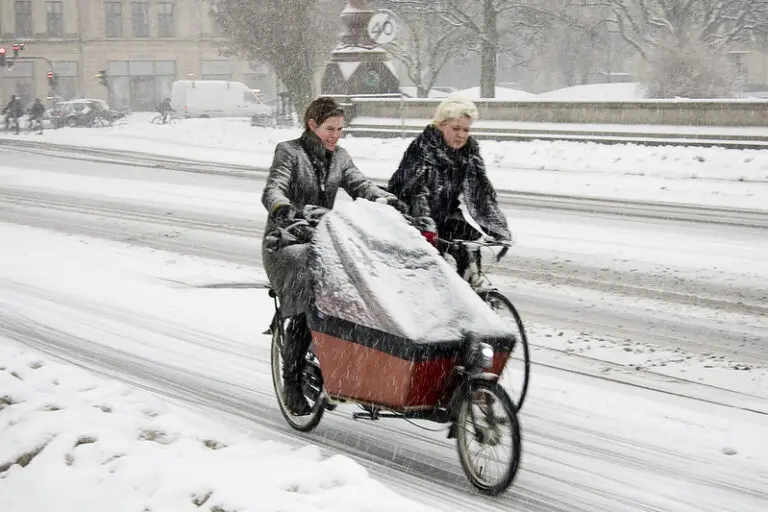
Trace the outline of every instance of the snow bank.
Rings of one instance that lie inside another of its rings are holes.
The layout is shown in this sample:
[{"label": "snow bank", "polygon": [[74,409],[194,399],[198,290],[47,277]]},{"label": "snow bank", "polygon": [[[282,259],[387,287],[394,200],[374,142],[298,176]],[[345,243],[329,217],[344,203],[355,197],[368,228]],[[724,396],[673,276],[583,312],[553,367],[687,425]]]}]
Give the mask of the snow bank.
[{"label": "snow bank", "polygon": [[401,497],[370,478],[364,468],[345,456],[322,457],[318,447],[308,446],[297,449],[272,441],[260,441],[227,433],[206,431],[147,393],[136,391],[116,382],[99,379],[82,370],[47,361],[38,354],[0,342],[0,502],[2,512],[58,511],[101,512],[108,510],[158,511],[270,511],[359,510],[363,511],[428,510]]},{"label": "snow bank", "polygon": [[323,313],[419,342],[437,342],[463,339],[469,331],[482,336],[515,337],[516,331],[489,308],[446,261],[394,208],[364,200],[340,203],[321,220],[313,246],[321,277],[316,286],[316,306]]},{"label": "snow bank", "polygon": [[[629,144],[613,145],[559,141],[505,142],[484,141],[480,145],[491,179],[497,188],[525,192],[577,195],[647,201],[655,201],[765,209],[768,202],[768,151],[683,147],[650,147]],[[275,145],[280,141],[296,137],[301,133],[298,129],[283,130],[251,127],[246,119],[199,119],[181,120],[173,126],[151,125],[146,114],[133,114],[126,125],[97,129],[66,128],[46,131],[42,137],[35,136],[33,140],[70,146],[106,148],[265,168],[271,164]],[[374,178],[389,179],[411,139],[378,139],[350,137],[344,139],[343,144],[363,172]],[[12,134],[0,134],[0,138],[18,138]],[[757,129],[744,129],[750,133],[766,133]],[[655,127],[634,126],[639,129],[659,129]]]},{"label": "snow bank", "polygon": [[581,85],[574,86],[553,90],[535,95],[536,98],[551,100],[572,101],[586,100],[589,101],[627,101],[640,100],[645,98],[641,82],[629,82],[627,83],[601,83]]},{"label": "snow bank", "polygon": [[[536,94],[517,89],[508,88],[496,86],[495,91],[495,100],[509,101],[528,100],[536,98]],[[453,92],[450,96],[454,96],[466,98],[472,100],[481,100],[481,89],[479,86]]]}]

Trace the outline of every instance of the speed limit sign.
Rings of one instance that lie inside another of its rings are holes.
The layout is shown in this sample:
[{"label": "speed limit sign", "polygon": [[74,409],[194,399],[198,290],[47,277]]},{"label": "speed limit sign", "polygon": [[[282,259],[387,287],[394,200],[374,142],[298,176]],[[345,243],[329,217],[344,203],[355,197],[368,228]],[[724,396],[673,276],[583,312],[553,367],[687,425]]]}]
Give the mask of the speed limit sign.
[{"label": "speed limit sign", "polygon": [[368,33],[372,40],[379,45],[383,45],[391,42],[395,39],[397,27],[396,21],[394,15],[388,12],[379,12],[370,19],[368,26]]}]

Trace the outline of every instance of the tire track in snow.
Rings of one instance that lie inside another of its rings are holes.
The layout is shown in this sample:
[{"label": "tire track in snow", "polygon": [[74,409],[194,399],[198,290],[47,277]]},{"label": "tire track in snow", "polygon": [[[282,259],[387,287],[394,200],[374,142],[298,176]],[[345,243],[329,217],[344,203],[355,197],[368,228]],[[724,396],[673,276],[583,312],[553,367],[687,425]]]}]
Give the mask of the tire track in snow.
[{"label": "tire track in snow", "polygon": [[[260,250],[256,249],[254,239],[260,240],[264,223],[245,223],[240,219],[232,217],[187,218],[181,215],[195,215],[195,211],[168,216],[167,209],[149,205],[133,205],[88,198],[87,203],[63,199],[69,196],[45,193],[15,193],[2,192],[0,187],[0,197],[28,209],[57,212],[53,217],[20,216],[15,218],[17,222],[38,227],[51,228],[68,233],[73,232],[184,254],[215,258],[230,262],[252,265],[260,263]],[[621,367],[619,365],[578,354],[539,345],[533,339],[530,344],[534,350],[533,365],[547,366],[553,369],[577,372],[608,381],[637,385],[638,379],[632,376],[601,373],[606,369]],[[109,225],[103,222],[96,222],[95,227],[79,222],[71,222],[60,217],[67,214],[98,218],[107,218],[125,222],[129,233],[135,231],[134,226],[168,226],[182,229],[186,233],[204,232],[227,236],[223,244],[197,242],[180,236],[164,236],[163,232],[142,236],[127,236],[124,229],[110,230]],[[712,403],[731,406],[764,413],[768,408],[755,408],[755,396],[714,386],[702,385],[717,394],[719,398],[708,398]],[[646,369],[641,372],[644,377],[652,377],[655,381],[646,386],[651,389],[687,397],[707,400],[703,394],[692,396],[691,392],[666,390],[670,382],[682,384],[693,382],[685,379],[656,373]],[[565,366],[561,363],[547,363],[541,360],[542,351],[552,354],[563,354],[574,360],[581,360],[589,363]],[[245,236],[249,237],[248,250],[234,251],[230,248],[233,241]],[[497,268],[504,271],[501,276],[524,273],[519,266],[520,261],[514,261],[515,269]],[[517,295],[522,302],[529,302],[534,298],[517,292],[509,297]],[[556,323],[564,321],[563,310],[550,319]],[[582,317],[578,322],[583,327],[595,322]],[[15,220],[0,209],[0,219]],[[627,336],[634,337],[639,333],[625,328]],[[612,324],[622,322],[620,315]],[[602,368],[599,373],[592,362]],[[595,329],[604,324],[597,322]],[[649,335],[644,329],[639,332]]]},{"label": "tire track in snow", "polygon": [[[639,297],[753,315],[768,316],[768,309],[763,296],[748,297],[731,287],[709,284],[704,289],[699,282],[697,288],[687,287],[681,279],[675,278],[666,283],[655,282],[650,287],[646,276],[630,273],[613,273],[603,277],[593,268],[571,262],[566,265],[559,263],[557,268],[538,259],[513,254],[501,263],[493,266],[493,273],[500,276],[558,285],[565,285],[633,297]],[[25,208],[42,209],[64,213],[90,215],[114,219],[238,236],[250,237],[259,241],[263,235],[264,221],[232,217],[204,215],[200,212],[190,211],[172,212],[170,208],[161,208],[151,205],[136,205],[90,198],[84,199],[61,194],[8,191],[0,188],[0,199],[9,205]]]}]

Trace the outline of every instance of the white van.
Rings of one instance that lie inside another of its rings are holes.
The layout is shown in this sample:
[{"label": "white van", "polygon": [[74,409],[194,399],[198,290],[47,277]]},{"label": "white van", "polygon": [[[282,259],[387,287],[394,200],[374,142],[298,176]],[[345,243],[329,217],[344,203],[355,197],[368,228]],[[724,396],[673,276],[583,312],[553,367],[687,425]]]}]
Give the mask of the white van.
[{"label": "white van", "polygon": [[240,82],[213,80],[179,80],[172,83],[171,98],[171,105],[179,116],[194,118],[223,117],[262,117],[272,119],[272,108],[266,105],[244,84]]}]

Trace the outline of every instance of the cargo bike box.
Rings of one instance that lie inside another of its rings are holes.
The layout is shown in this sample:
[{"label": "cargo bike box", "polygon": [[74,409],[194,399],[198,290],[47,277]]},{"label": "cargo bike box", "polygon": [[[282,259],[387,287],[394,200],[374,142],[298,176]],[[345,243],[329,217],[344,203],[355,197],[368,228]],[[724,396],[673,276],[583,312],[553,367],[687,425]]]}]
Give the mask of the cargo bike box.
[{"label": "cargo bike box", "polygon": [[324,217],[318,228],[310,256],[314,285],[314,312],[308,319],[313,341],[312,348],[322,367],[323,388],[329,397],[374,405],[396,412],[404,412],[434,409],[450,398],[456,383],[456,371],[470,355],[469,351],[480,342],[490,345],[494,350],[490,372],[500,375],[515,344],[517,331],[493,312],[431,245],[392,208],[364,201],[356,201],[338,208]]},{"label": "cargo bike box", "polygon": [[364,201],[341,202],[319,222],[309,250],[308,267],[313,278],[313,310],[307,318],[313,339],[304,361],[301,385],[310,411],[296,411],[287,405],[282,372],[282,356],[286,339],[286,328],[293,320],[282,317],[278,296],[270,289],[270,294],[275,300],[275,314],[270,328],[272,380],[282,415],[294,429],[307,433],[318,425],[325,411],[333,411],[342,403],[352,404],[365,411],[352,414],[355,419],[379,420],[385,418],[418,419],[447,425],[447,437],[456,439],[460,464],[472,484],[482,492],[493,496],[510,487],[517,473],[522,451],[518,408],[498,379],[517,340],[517,327],[502,320],[476,293],[419,233],[391,207]]}]

